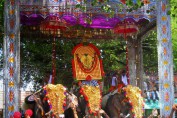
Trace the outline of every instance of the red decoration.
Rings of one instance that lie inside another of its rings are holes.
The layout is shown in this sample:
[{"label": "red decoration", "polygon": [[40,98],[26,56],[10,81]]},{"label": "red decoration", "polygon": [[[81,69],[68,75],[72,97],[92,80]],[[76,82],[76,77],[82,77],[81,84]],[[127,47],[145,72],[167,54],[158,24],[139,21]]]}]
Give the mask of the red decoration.
[{"label": "red decoration", "polygon": [[67,27],[66,22],[63,20],[62,20],[59,18],[55,16],[51,17],[50,17],[45,20],[47,21],[42,22],[40,26],[40,31],[41,29],[42,33],[46,34],[44,33],[50,33],[54,35],[56,35],[56,32],[59,30],[65,30]]},{"label": "red decoration", "polygon": [[104,73],[102,61],[100,58],[100,64],[101,72],[102,76],[105,76],[105,71]]},{"label": "red decoration", "polygon": [[166,6],[163,2],[162,7],[162,8],[163,13],[166,9]]},{"label": "red decoration", "polygon": [[14,71],[12,67],[11,67],[9,71],[10,76],[12,77],[14,73]]},{"label": "red decoration", "polygon": [[89,68],[85,68],[83,64],[78,56],[79,55],[76,55],[79,67],[80,67],[83,72],[88,73],[92,72],[95,68],[97,64],[97,58],[95,54],[93,58],[95,59],[94,60],[92,63],[91,67]]},{"label": "red decoration", "polygon": [[11,91],[9,93],[9,99],[12,103],[12,101],[14,98],[14,93],[15,92]]},{"label": "red decoration", "polygon": [[72,52],[73,56],[74,54],[77,49],[78,48],[84,45],[81,43],[77,45],[73,48]]},{"label": "red decoration", "polygon": [[15,0],[10,0],[10,3],[13,7],[15,4]]},{"label": "red decoration", "polygon": [[90,43],[89,42],[88,46],[92,47],[95,51],[98,56],[100,56],[100,50],[94,45]]},{"label": "red decoration", "polygon": [[117,25],[114,29],[114,33],[117,34],[123,34],[125,37],[126,39],[126,35],[131,35],[138,32],[138,28],[136,24],[134,22],[124,21],[118,24]]},{"label": "red decoration", "polygon": [[80,87],[82,83],[81,82],[80,80],[78,83],[78,84]]},{"label": "red decoration", "polygon": [[138,29],[136,25],[132,24],[127,25],[123,24],[118,25],[114,30],[114,33],[121,33],[123,34],[128,33],[134,33],[138,31]]},{"label": "red decoration", "polygon": [[150,0],[144,0],[144,4],[150,4]]},{"label": "red decoration", "polygon": [[10,43],[10,52],[13,53],[14,51],[14,44],[12,43]]},{"label": "red decoration", "polygon": [[11,29],[15,27],[14,26],[15,23],[13,19],[11,19],[10,22],[10,27]]},{"label": "red decoration", "polygon": [[74,59],[72,59],[72,68],[73,78],[76,78],[76,69],[75,68]]},{"label": "red decoration", "polygon": [[165,94],[165,101],[168,102],[169,100],[169,95],[167,91]]},{"label": "red decoration", "polygon": [[17,111],[17,112],[14,113],[13,118],[21,118],[21,113]]},{"label": "red decoration", "polygon": [[89,74],[86,78],[87,81],[91,81],[92,79],[92,78]]},{"label": "red decoration", "polygon": [[126,0],[120,0],[124,5],[126,2]]},{"label": "red decoration", "polygon": [[76,45],[72,51],[73,56],[74,54],[74,59],[72,61],[72,65],[73,77],[78,80],[90,80],[94,78],[95,79],[102,79],[102,77],[104,74],[102,64],[102,62],[100,58],[100,53],[97,47],[92,44],[85,45],[81,43],[77,45]]},{"label": "red decoration", "polygon": [[123,84],[118,84],[118,92],[120,93],[122,89],[124,86]]},{"label": "red decoration", "polygon": [[33,114],[32,110],[30,109],[29,109],[25,111],[25,115],[27,115],[31,117]]}]

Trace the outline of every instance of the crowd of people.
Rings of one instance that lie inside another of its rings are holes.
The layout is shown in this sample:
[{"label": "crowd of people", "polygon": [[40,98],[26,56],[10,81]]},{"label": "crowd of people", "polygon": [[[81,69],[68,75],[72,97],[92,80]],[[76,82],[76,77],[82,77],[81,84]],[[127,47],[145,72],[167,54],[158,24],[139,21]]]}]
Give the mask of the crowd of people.
[{"label": "crowd of people", "polygon": [[159,85],[158,77],[152,76],[151,77],[149,76],[148,75],[144,82],[144,90],[145,96],[147,100],[148,103],[150,103],[151,99],[153,102],[157,102],[155,101],[159,100],[159,90],[158,83]]},{"label": "crowd of people", "polygon": [[[155,101],[159,100],[159,94],[158,90],[159,92],[158,82],[159,84],[158,77],[153,75],[148,75],[150,76],[146,76],[144,83],[144,88],[145,98],[146,98],[148,103],[152,102],[150,101],[157,102]],[[109,92],[110,92],[116,89],[117,87],[119,91],[120,89],[121,88],[128,85],[128,78],[125,70],[123,70],[119,72],[114,72],[112,75],[112,79],[111,77]]]}]

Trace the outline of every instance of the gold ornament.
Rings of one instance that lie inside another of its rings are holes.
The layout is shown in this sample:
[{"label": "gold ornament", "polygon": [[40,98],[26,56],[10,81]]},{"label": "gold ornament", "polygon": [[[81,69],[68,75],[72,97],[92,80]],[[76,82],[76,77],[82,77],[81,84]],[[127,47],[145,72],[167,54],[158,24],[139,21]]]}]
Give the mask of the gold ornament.
[{"label": "gold ornament", "polygon": [[91,112],[96,113],[98,112],[100,108],[100,104],[101,96],[99,86],[93,86],[85,85],[82,87],[83,89],[84,96],[85,94],[88,99],[88,102]]},{"label": "gold ornament", "polygon": [[126,91],[126,97],[128,97],[128,99],[129,99],[131,103],[133,108],[132,109],[133,114],[134,112],[135,118],[142,118],[143,116],[144,109],[143,111],[144,102],[143,98],[141,94],[141,90],[137,87],[129,85],[123,89]]},{"label": "gold ornament", "polygon": [[66,89],[63,85],[59,84],[55,85],[51,84],[49,84],[45,86],[46,92],[47,90],[47,95],[46,95],[48,98],[50,102],[50,103],[52,106],[51,110],[52,110],[54,114],[63,114],[64,112],[63,106],[65,102],[65,98],[66,98],[65,94],[64,94]]}]

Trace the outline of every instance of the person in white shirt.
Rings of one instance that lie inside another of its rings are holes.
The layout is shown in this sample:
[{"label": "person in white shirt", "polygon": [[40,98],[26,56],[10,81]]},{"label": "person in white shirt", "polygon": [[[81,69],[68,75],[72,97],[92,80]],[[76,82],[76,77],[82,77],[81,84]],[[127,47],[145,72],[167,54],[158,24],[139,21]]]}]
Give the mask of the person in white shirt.
[{"label": "person in white shirt", "polygon": [[121,79],[124,85],[127,86],[128,84],[128,79],[126,75],[126,71],[124,69],[122,72]]},{"label": "person in white shirt", "polygon": [[117,83],[118,85],[117,80],[117,73],[114,73],[111,81],[111,86],[109,90],[110,92],[116,89],[117,87]]}]

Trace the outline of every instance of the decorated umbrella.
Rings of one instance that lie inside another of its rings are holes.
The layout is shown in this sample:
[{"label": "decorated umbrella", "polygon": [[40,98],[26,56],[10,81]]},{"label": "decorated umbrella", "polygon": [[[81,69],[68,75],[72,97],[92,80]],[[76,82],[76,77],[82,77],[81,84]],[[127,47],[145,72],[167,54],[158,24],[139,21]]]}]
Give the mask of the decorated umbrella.
[{"label": "decorated umbrella", "polygon": [[128,35],[129,36],[136,35],[139,29],[134,20],[130,19],[131,20],[127,19],[129,20],[124,20],[124,21],[117,24],[116,26],[113,30],[114,33],[116,34],[120,34],[124,36],[125,39]]},{"label": "decorated umbrella", "polygon": [[[122,22],[117,24],[117,25],[113,30],[113,31],[115,34],[119,34],[123,36],[125,40],[127,37],[128,36],[133,36],[138,34],[136,33],[140,30],[139,29],[134,20],[130,19],[126,19]],[[127,64],[126,68],[127,72],[126,74],[128,79],[128,84],[129,82],[129,75],[128,60],[128,49],[126,46],[126,66]]]},{"label": "decorated umbrella", "polygon": [[55,16],[51,16],[47,18],[46,17],[45,21],[42,22],[40,26],[40,29],[43,34],[49,35],[53,35],[55,37],[60,37],[60,34],[62,30],[66,30],[67,28],[67,22],[66,24],[65,20],[63,20]]},{"label": "decorated umbrella", "polygon": [[63,20],[62,20],[59,18],[55,16],[51,16],[46,19],[46,20],[42,22],[40,26],[40,30],[43,34],[47,35],[51,35],[53,36],[52,51],[52,82],[51,80],[52,84],[54,84],[54,81],[56,77],[56,37],[60,37],[61,33],[62,30],[66,30],[67,28],[67,23]]}]

